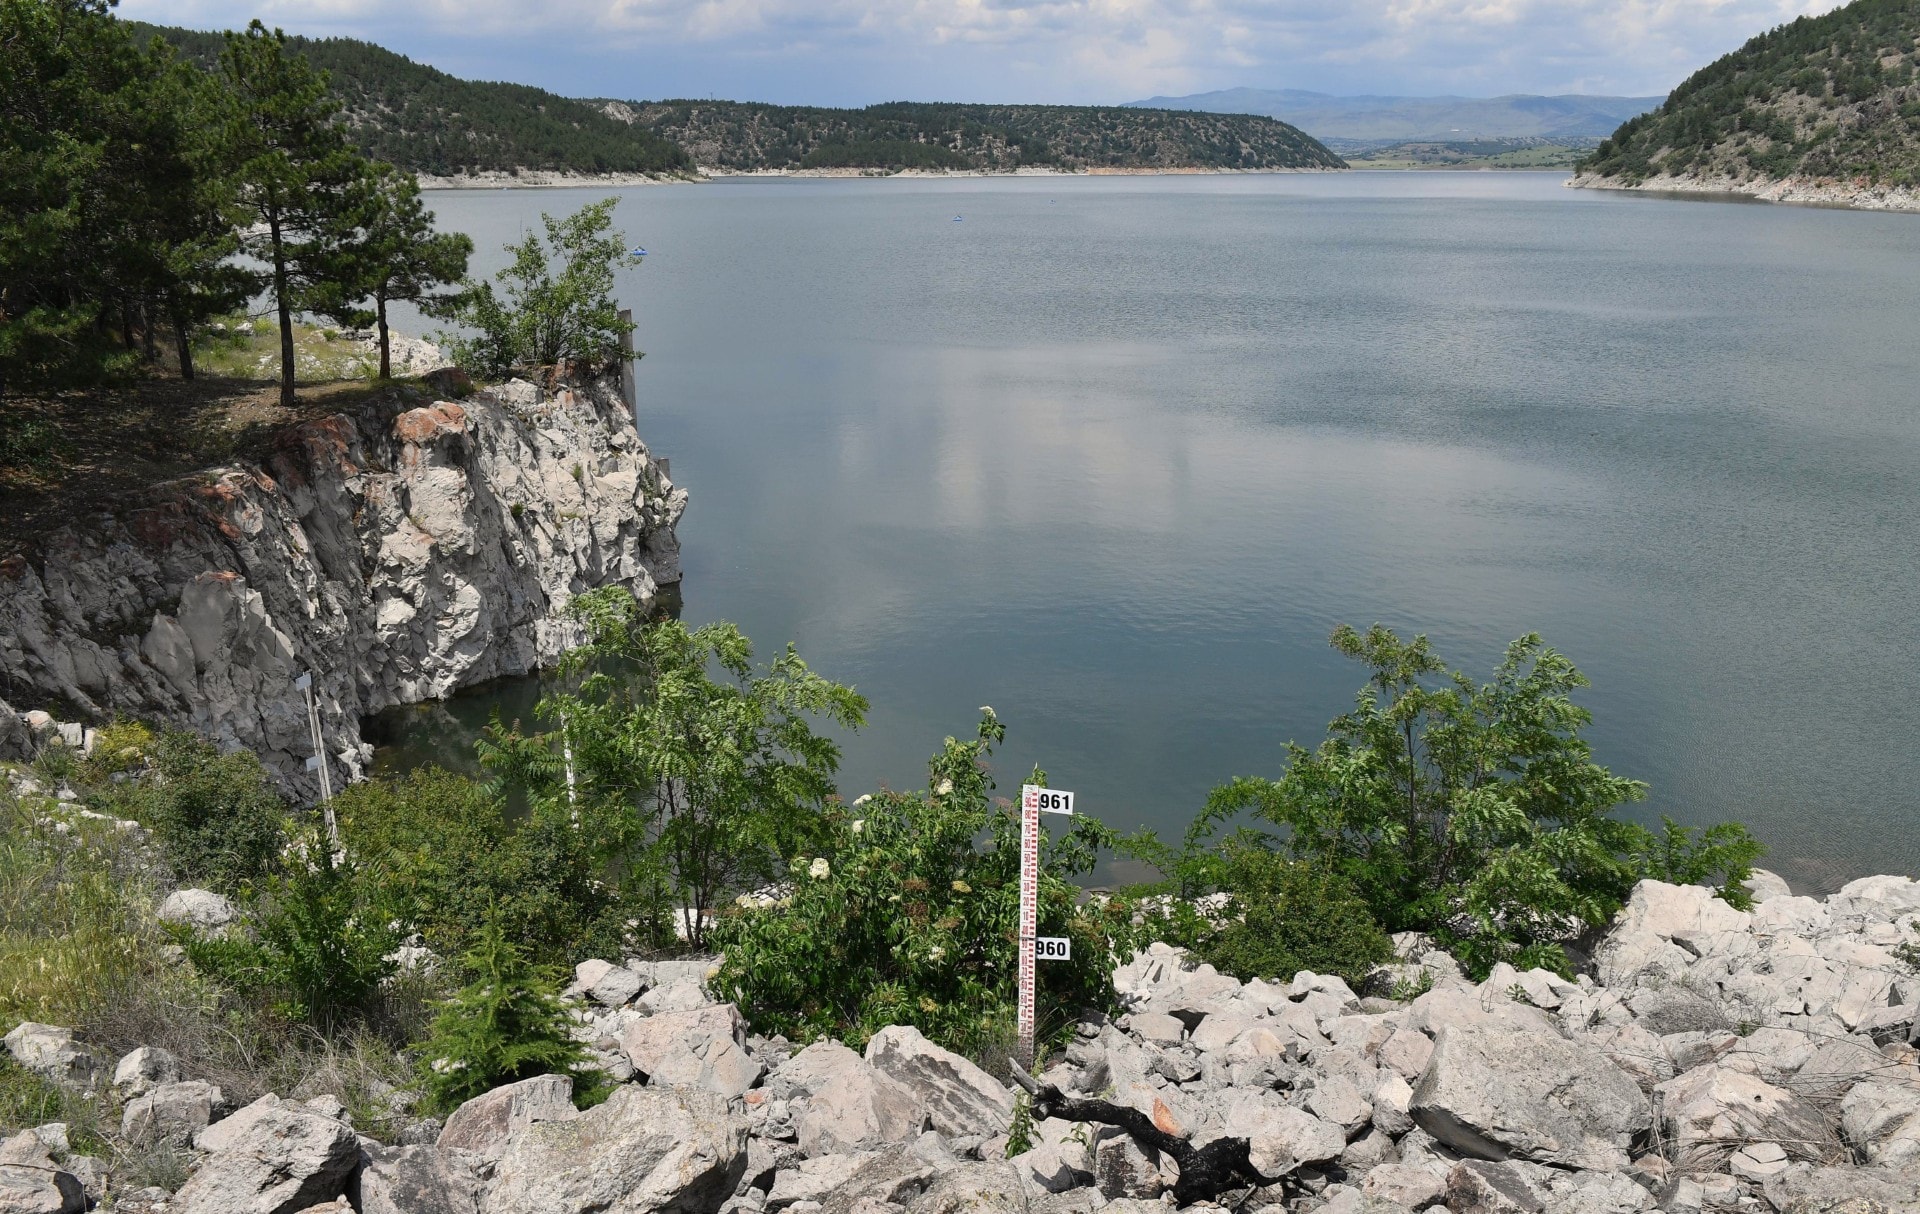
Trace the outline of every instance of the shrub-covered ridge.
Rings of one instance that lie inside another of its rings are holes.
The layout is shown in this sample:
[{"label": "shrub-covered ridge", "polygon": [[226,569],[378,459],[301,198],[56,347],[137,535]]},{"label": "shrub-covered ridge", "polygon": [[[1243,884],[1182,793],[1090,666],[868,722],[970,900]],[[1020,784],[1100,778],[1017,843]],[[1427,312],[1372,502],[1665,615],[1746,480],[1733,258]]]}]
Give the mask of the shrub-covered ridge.
[{"label": "shrub-covered ridge", "polygon": [[1758,193],[1783,182],[1885,191],[1908,191],[1920,178],[1920,84],[1916,84],[1916,62],[1920,60],[1920,5],[1911,0],[1859,0],[1818,17],[1803,17],[1761,35],[1686,79],[1659,109],[1626,122],[1578,166],[1580,184],[1704,186]]}]

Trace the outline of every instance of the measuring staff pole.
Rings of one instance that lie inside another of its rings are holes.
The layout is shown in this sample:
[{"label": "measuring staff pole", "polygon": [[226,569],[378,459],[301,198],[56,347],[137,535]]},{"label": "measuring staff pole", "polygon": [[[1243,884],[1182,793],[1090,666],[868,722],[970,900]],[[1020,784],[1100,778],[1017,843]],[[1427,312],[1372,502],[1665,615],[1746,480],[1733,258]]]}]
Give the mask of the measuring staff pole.
[{"label": "measuring staff pole", "polygon": [[1037,1027],[1037,986],[1036,963],[1043,945],[1049,960],[1068,960],[1067,938],[1050,938],[1043,940],[1037,937],[1040,813],[1073,814],[1074,793],[1032,785],[1022,785],[1021,870],[1018,934],[1017,1013],[1018,1045],[1024,1066],[1033,1067]]},{"label": "measuring staff pole", "polygon": [[1036,957],[1039,830],[1039,788],[1028,784],[1022,790],[1021,868],[1018,937],[1018,979],[1017,1022],[1019,1049],[1023,1065],[1031,1068],[1034,1063],[1036,1024]]},{"label": "measuring staff pole", "polygon": [[304,694],[314,753],[307,761],[307,769],[317,773],[321,791],[321,804],[330,847],[337,854],[341,848],[336,818],[331,803],[331,783],[324,744],[319,711],[311,671],[297,677],[295,684]]}]

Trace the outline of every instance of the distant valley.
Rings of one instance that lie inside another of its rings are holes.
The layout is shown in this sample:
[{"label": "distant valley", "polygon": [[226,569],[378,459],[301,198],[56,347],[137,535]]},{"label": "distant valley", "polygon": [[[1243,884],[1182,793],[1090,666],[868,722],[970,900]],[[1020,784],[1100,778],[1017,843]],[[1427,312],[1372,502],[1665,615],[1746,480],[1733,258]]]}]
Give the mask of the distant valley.
[{"label": "distant valley", "polygon": [[1163,96],[1127,103],[1131,107],[1265,116],[1279,119],[1313,136],[1358,168],[1570,168],[1624,122],[1658,107],[1665,98],[1569,95],[1545,96],[1516,94],[1491,98],[1368,95],[1340,96],[1295,89],[1237,88],[1182,96]]}]

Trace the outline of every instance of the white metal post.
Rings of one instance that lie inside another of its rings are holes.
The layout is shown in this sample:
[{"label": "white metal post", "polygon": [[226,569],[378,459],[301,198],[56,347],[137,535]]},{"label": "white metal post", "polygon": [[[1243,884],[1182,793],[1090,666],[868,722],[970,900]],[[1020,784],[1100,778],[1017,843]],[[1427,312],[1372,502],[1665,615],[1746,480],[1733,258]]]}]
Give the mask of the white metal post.
[{"label": "white metal post", "polygon": [[311,672],[300,675],[294,685],[304,693],[314,752],[307,762],[308,769],[317,772],[321,790],[321,804],[330,847],[335,854],[340,850],[340,841],[336,818],[331,806],[331,782]]}]

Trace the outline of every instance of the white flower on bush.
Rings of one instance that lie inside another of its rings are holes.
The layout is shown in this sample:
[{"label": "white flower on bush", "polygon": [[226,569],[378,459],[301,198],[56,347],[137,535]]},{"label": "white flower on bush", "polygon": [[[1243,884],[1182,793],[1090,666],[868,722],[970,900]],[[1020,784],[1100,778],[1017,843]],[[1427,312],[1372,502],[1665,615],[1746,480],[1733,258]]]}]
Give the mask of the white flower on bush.
[{"label": "white flower on bush", "polygon": [[831,874],[830,866],[827,858],[821,857],[813,860],[808,869],[809,875],[816,880],[822,880],[828,878]]},{"label": "white flower on bush", "polygon": [[850,833],[854,835],[859,835],[863,832],[865,823],[864,819],[852,821],[850,825]]},{"label": "white flower on bush", "polygon": [[944,958],[946,951],[943,946],[938,945],[934,945],[929,948],[928,957],[929,961],[938,961]]},{"label": "white flower on bush", "polygon": [[858,808],[863,806],[872,800],[872,794],[863,794],[855,799],[852,803],[853,807]]},{"label": "white flower on bush", "polygon": [[943,779],[935,789],[936,795],[943,796],[949,795],[953,792],[954,786],[951,779]]}]

